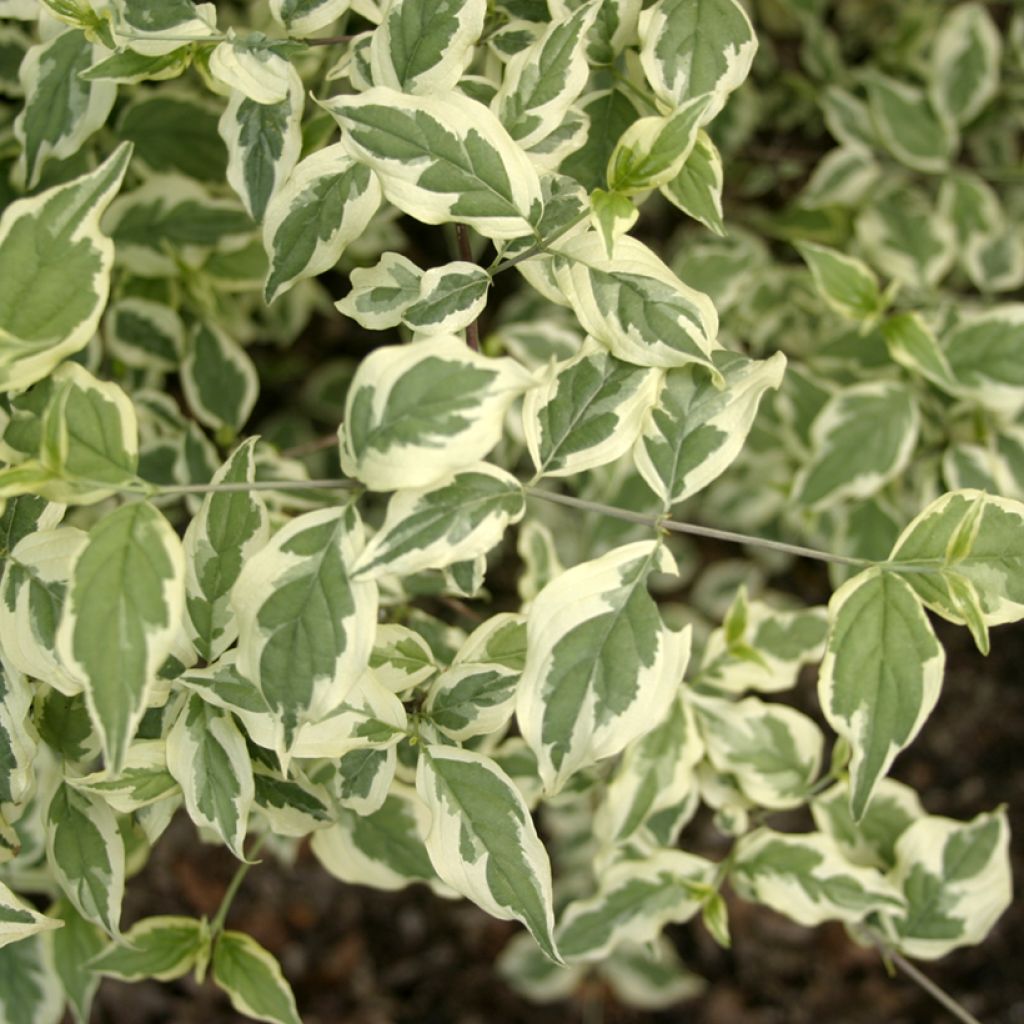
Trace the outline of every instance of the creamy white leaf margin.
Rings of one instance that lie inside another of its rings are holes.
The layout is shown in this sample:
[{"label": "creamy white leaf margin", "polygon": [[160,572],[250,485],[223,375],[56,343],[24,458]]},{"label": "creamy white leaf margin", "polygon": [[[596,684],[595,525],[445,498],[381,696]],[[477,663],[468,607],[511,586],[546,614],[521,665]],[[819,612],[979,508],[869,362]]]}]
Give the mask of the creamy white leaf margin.
[{"label": "creamy white leaf margin", "polygon": [[[360,363],[348,392],[345,417],[339,429],[342,471],[374,490],[387,491],[433,484],[450,472],[481,460],[501,437],[504,416],[512,402],[532,385],[532,376],[510,358],[489,358],[469,349],[460,336],[441,336],[411,345],[379,347]],[[418,417],[417,430],[408,437],[406,431],[413,416]],[[402,420],[401,432],[394,426]],[[446,382],[451,391],[443,392]]]},{"label": "creamy white leaf margin", "polygon": [[[600,233],[590,230],[555,245],[554,275],[557,285],[587,332],[619,358],[637,365],[669,368],[695,362],[707,366],[717,375],[709,356],[717,348],[718,316],[710,297],[684,284],[646,245],[628,236],[619,237],[610,259]],[[634,306],[643,304],[642,317],[638,322]],[[623,305],[624,292],[632,301]]]},{"label": "creamy white leaf margin", "polygon": [[423,747],[417,769],[416,787],[431,813],[431,826],[425,842],[432,864],[442,880],[493,916],[503,920],[521,920],[550,959],[561,961],[554,940],[553,899],[550,862],[523,799],[514,783],[492,759],[466,749],[430,744]]},{"label": "creamy white leaf margin", "polygon": [[[491,239],[508,239],[533,234],[543,209],[540,181],[532,162],[487,107],[459,93],[436,96],[413,96],[380,86],[356,96],[330,99],[322,103],[343,128],[343,142],[355,159],[368,165],[379,175],[385,198],[404,212],[427,224],[464,222]],[[471,188],[479,201],[465,208],[461,202]],[[489,205],[484,213],[473,211],[481,198]]]},{"label": "creamy white leaf margin", "polygon": [[632,741],[650,730],[665,714],[682,677],[689,657],[691,629],[674,632],[665,627],[646,589],[647,576],[654,571],[676,574],[673,556],[655,540],[621,546],[596,559],[577,565],[549,583],[532,602],[527,619],[527,655],[515,711],[521,734],[537,756],[540,775],[548,793],[557,793],[578,769],[620,752]]}]

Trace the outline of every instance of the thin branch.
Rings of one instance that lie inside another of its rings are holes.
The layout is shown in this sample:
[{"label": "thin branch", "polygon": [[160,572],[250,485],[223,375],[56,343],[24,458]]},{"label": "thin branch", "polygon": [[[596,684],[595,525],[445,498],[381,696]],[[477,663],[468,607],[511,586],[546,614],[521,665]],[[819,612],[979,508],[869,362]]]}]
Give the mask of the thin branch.
[{"label": "thin branch", "polygon": [[[468,230],[464,224],[459,223],[455,224],[455,233],[460,257],[463,261],[473,263],[473,255]],[[468,347],[474,351],[480,351],[480,341],[478,320],[476,318],[467,326],[466,337]]]},{"label": "thin branch", "polygon": [[250,859],[242,862],[237,869],[229,884],[216,914],[210,925],[211,936],[216,937],[222,929],[233,901],[249,870],[259,862],[251,859],[257,855],[270,833],[263,833],[254,843],[248,854]]},{"label": "thin branch", "polygon": [[877,563],[869,560],[833,554],[820,550],[713,528],[655,517],[537,488],[528,488],[529,496],[554,503],[585,510],[598,512],[611,517],[661,530],[704,537],[733,543],[748,544],[811,559],[862,568],[867,568]]},{"label": "thin branch", "polygon": [[908,977],[963,1024],[982,1024],[979,1020],[939,986],[899,953],[883,946],[880,950]]}]

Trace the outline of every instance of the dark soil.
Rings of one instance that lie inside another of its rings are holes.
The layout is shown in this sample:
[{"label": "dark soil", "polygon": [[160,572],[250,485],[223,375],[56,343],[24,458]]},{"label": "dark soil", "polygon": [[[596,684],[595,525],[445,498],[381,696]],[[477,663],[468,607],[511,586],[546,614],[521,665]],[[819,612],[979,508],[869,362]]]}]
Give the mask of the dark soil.
[{"label": "dark soil", "polygon": [[[231,912],[228,926],[248,932],[277,956],[294,987],[304,1024],[635,1024],[804,1024],[936,1024],[954,1019],[905,976],[889,977],[875,952],[856,947],[838,924],[804,929],[765,909],[730,898],[733,949],[721,951],[696,922],[670,931],[690,966],[709,980],[706,995],[663,1012],[640,1012],[619,1006],[598,982],[570,1001],[541,1007],[524,1002],[495,975],[492,962],[518,926],[492,920],[468,904],[442,901],[420,886],[393,895],[341,884],[326,874],[306,850],[290,868],[269,860],[251,872]],[[1024,630],[1017,627],[995,631],[992,656],[984,660],[973,650],[965,631],[942,629],[950,659],[943,698],[915,745],[899,759],[894,774],[918,789],[929,812],[964,819],[1005,802],[1016,826],[1013,847],[1014,876],[1024,878]],[[920,966],[985,1024],[1024,1024],[1024,908],[1018,902],[1005,914],[983,946],[957,951],[938,962]],[[125,923],[157,913],[214,914],[236,864],[228,852],[199,843],[189,825],[181,820],[163,837],[144,872],[129,884]],[[172,984],[103,982],[96,1003],[94,1024],[229,1024],[242,1020],[209,981],[201,987],[190,978]],[[696,849],[713,850],[715,834],[699,821],[683,837]],[[813,685],[807,680],[798,702],[813,702]]]}]

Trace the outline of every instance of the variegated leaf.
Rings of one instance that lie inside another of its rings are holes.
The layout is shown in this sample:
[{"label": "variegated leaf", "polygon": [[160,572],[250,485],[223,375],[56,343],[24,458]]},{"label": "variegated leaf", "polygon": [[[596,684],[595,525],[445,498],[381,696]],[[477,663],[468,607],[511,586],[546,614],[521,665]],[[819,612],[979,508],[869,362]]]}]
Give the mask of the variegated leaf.
[{"label": "variegated leaf", "polygon": [[753,696],[737,702],[702,696],[696,703],[697,718],[709,760],[719,772],[731,774],[736,784],[751,801],[762,807],[781,808],[802,806],[807,800],[820,769],[824,737],[816,723],[800,711],[780,704],[768,704]]},{"label": "variegated leaf", "polygon": [[[36,772],[33,763],[37,754],[38,734],[31,724],[33,689],[30,683],[4,660],[0,658],[0,763],[5,767],[0,776],[0,824],[11,810],[25,804],[32,796],[36,786]],[[9,844],[0,842],[0,862],[9,858],[12,851]]]},{"label": "variegated leaf", "polygon": [[[209,493],[185,531],[184,544],[186,559],[186,630],[199,655],[208,662],[216,661],[237,637],[237,625],[230,603],[231,591],[246,562],[268,542],[270,531],[267,507],[258,493],[244,491]],[[255,439],[250,439],[239,446],[211,480],[212,485],[252,482],[255,477]]]},{"label": "variegated leaf", "polygon": [[4,884],[0,881],[0,947],[42,932],[60,927],[60,922],[37,912],[27,904]]},{"label": "variegated leaf", "polygon": [[107,933],[117,938],[125,880],[125,848],[113,810],[102,800],[61,783],[54,793],[46,812],[47,862],[65,894],[82,916],[103,928]]},{"label": "variegated leaf", "polygon": [[350,275],[351,290],[345,298],[335,304],[337,309],[369,330],[382,330],[400,325],[406,309],[419,299],[423,271],[400,253],[385,252],[374,267],[355,268]]},{"label": "variegated leaf", "polygon": [[396,694],[411,690],[434,675],[438,669],[433,653],[425,640],[413,630],[398,624],[384,623],[378,625],[369,664],[378,682]]},{"label": "variegated leaf", "polygon": [[321,863],[332,875],[348,883],[367,885],[388,891],[398,890],[414,882],[430,882],[437,877],[424,845],[430,826],[430,812],[413,788],[395,782],[380,809],[365,816],[341,809],[338,823],[312,834],[311,849]]},{"label": "variegated leaf", "polygon": [[647,246],[627,236],[617,240],[613,259],[609,258],[599,232],[586,232],[557,245],[554,271],[558,286],[587,332],[622,360],[642,366],[673,367],[696,363],[711,367],[711,353],[717,346],[718,316],[708,296],[685,285]]},{"label": "variegated leaf", "polygon": [[956,139],[955,127],[943,121],[932,108],[925,93],[918,88],[873,70],[865,79],[873,122],[885,146],[897,160],[914,169],[928,173],[941,173],[946,170]]},{"label": "variegated leaf", "polygon": [[[100,217],[120,187],[132,149],[123,144],[99,168],[67,183],[10,203],[0,218],[0,261],[6,269],[0,279],[0,386],[6,391],[19,391],[48,376],[63,359],[83,349],[94,335],[107,299],[115,246],[99,227]],[[63,298],[55,307],[51,297],[57,293]]]},{"label": "variegated leaf", "polygon": [[810,242],[797,242],[796,246],[811,272],[818,291],[829,305],[844,317],[857,321],[872,321],[882,312],[882,298],[876,276],[862,261],[831,248]]},{"label": "variegated leaf", "polygon": [[757,48],[756,36],[742,5],[736,0],[660,0],[641,14],[639,21],[640,59],[645,74],[658,99],[671,110],[697,96],[711,94],[712,100],[702,119],[707,123],[720,112],[728,97],[747,77]]},{"label": "variegated leaf", "polygon": [[424,487],[437,482],[451,472],[471,465],[487,454],[500,438],[505,411],[531,383],[528,373],[509,358],[488,358],[470,350],[457,336],[442,336],[412,345],[379,347],[361,362],[349,389],[344,421],[339,430],[342,470],[374,490],[393,490],[404,487]]},{"label": "variegated leaf", "polygon": [[99,771],[71,780],[74,788],[101,799],[112,807],[118,814],[128,814],[179,793],[178,784],[168,768],[165,740],[160,739],[144,739],[133,742],[128,750],[124,765],[121,772]]},{"label": "variegated leaf", "polygon": [[294,744],[301,724],[317,721],[337,707],[368,664],[377,612],[377,590],[373,582],[354,582],[349,575],[363,545],[362,528],[354,509],[344,507],[310,512],[293,519],[244,565],[233,590],[231,601],[239,626],[238,671],[260,688],[275,718],[273,747],[283,758]]},{"label": "variegated leaf", "polygon": [[281,102],[288,97],[293,81],[288,60],[265,46],[251,44],[250,39],[239,36],[229,28],[227,39],[216,46],[210,54],[208,64],[210,76],[231,92],[237,92],[260,105],[273,105]]},{"label": "variegated leaf", "polygon": [[269,0],[270,11],[275,20],[287,30],[290,35],[303,36],[323,29],[347,12],[351,5],[349,0]]},{"label": "variegated leaf", "polygon": [[425,844],[435,870],[442,880],[493,916],[504,920],[517,919],[524,923],[547,956],[560,961],[554,938],[553,902],[550,865],[527,808],[512,780],[489,758],[465,749],[431,744],[422,748],[417,770],[417,790],[431,813],[431,825]]},{"label": "variegated leaf", "polygon": [[97,522],[90,531],[88,541],[75,561],[58,636],[58,655],[68,671],[84,688],[90,716],[101,741],[109,769],[117,772],[122,768],[130,740],[146,706],[148,692],[173,645],[181,625],[184,603],[185,563],[180,539],[165,518],[149,503],[139,502],[121,507]]},{"label": "variegated leaf", "polygon": [[335,765],[328,765],[330,772],[317,773],[316,779],[331,795],[337,808],[344,808],[360,816],[370,815],[380,810],[386,800],[394,780],[398,764],[396,745],[385,747],[364,747],[351,750],[341,756]]},{"label": "variegated leaf", "polygon": [[809,804],[818,830],[832,836],[844,857],[854,864],[888,871],[895,866],[895,850],[897,841],[910,825],[925,814],[917,793],[908,786],[891,779],[880,779],[863,817],[855,822],[850,810],[849,785],[841,781],[816,798]]},{"label": "variegated leaf", "polygon": [[470,662],[454,666],[437,677],[430,689],[422,709],[433,724],[446,736],[460,742],[475,736],[497,734],[513,715],[520,673],[501,665]]},{"label": "variegated leaf", "polygon": [[644,417],[654,404],[662,376],[659,371],[622,362],[592,340],[588,340],[579,354],[564,362],[552,364],[540,384],[527,392],[523,407],[524,434],[538,476],[566,476],[612,462],[629,450],[640,431]]},{"label": "variegated leaf", "polygon": [[783,354],[777,353],[767,360],[752,360],[734,352],[720,351],[712,356],[712,365],[725,384],[717,387],[715,376],[699,365],[672,369],[666,374],[657,401],[647,412],[641,434],[634,448],[634,461],[645,482],[660,498],[665,510],[693,495],[721,474],[738,455],[752,426],[760,401],[766,390],[780,387],[786,362]]},{"label": "variegated leaf", "polygon": [[527,155],[518,147],[495,116],[484,105],[459,94],[412,96],[379,86],[354,97],[337,97],[323,103],[343,128],[343,142],[357,161],[368,164],[379,176],[385,197],[402,211],[427,224],[463,222],[492,239],[506,239],[534,233],[543,211],[539,178]]},{"label": "variegated leaf", "polygon": [[737,623],[734,611],[740,599],[735,600],[723,628],[713,631],[705,643],[699,672],[694,681],[702,687],[737,695],[749,690],[772,693],[789,689],[796,685],[800,668],[822,657],[828,626],[824,608],[807,608],[796,611],[782,611],[760,601],[747,602],[743,597],[742,623]]},{"label": "variegated leaf", "polygon": [[922,190],[910,185],[901,185],[877,192],[870,204],[865,205],[857,217],[856,234],[863,254],[869,263],[886,275],[916,289],[927,289],[939,283],[953,267],[957,254],[954,226]]},{"label": "variegated leaf", "polygon": [[161,371],[173,371],[178,368],[185,348],[185,328],[181,318],[175,310],[161,302],[137,296],[127,296],[114,301],[108,308],[104,322],[104,339],[111,354],[128,366]]},{"label": "variegated leaf", "polygon": [[[9,556],[0,587],[0,643],[4,656],[14,668],[69,695],[80,691],[81,687],[65,670],[56,652],[56,638],[73,564],[88,539],[86,533],[72,526],[32,532],[18,542]],[[13,798],[4,794],[4,787],[0,786],[0,803]],[[10,754],[12,764],[21,761]]]},{"label": "variegated leaf", "polygon": [[1016,418],[1024,408],[1024,360],[1020,357],[1024,349],[1024,304],[993,305],[982,311],[964,316],[941,340],[945,356],[954,377],[965,393],[985,408],[991,409],[1009,421]]},{"label": "variegated leaf", "polygon": [[527,658],[518,696],[517,715],[520,732],[537,755],[540,773],[548,793],[556,793],[578,769],[617,753],[656,724],[667,711],[687,664],[690,642],[689,629],[676,633],[666,628],[647,589],[647,577],[652,571],[676,572],[673,558],[656,542],[639,542],[615,549],[601,557],[574,567],[552,581],[532,602],[527,621]]},{"label": "variegated leaf", "polygon": [[687,921],[698,912],[716,871],[715,864],[703,858],[677,850],[660,850],[638,861],[625,860],[613,865],[599,879],[599,890],[593,897],[571,902],[560,917],[556,934],[559,950],[567,961],[601,961],[623,942],[640,944],[653,940],[667,923]]},{"label": "variegated leaf", "polygon": [[629,195],[634,195],[666,185],[675,179],[682,170],[696,143],[698,131],[712,98],[710,95],[697,95],[687,100],[669,115],[644,117],[634,122],[619,139],[609,159],[606,177],[611,191]]},{"label": "variegated leaf", "polygon": [[198,420],[212,429],[226,427],[237,432],[247,421],[258,396],[259,384],[257,372],[247,352],[219,326],[213,323],[198,322],[190,333],[186,357],[181,367],[181,383],[188,404]]},{"label": "variegated leaf", "polygon": [[227,106],[218,123],[218,131],[228,150],[227,180],[255,221],[261,222],[271,197],[281,188],[298,161],[301,148],[301,123],[304,101],[304,87],[294,67],[283,58],[274,56],[283,66],[280,73],[286,80],[287,90],[283,98],[274,102],[258,101],[234,88]]},{"label": "variegated leaf", "polygon": [[946,656],[911,585],[902,577],[875,567],[855,576],[836,591],[829,604],[830,631],[819,678],[819,701],[828,723],[851,745],[851,808],[855,819],[862,818],[878,780],[885,774],[898,753],[911,742],[938,701]]},{"label": "variegated leaf", "polygon": [[372,83],[407,93],[437,95],[451,92],[468,66],[483,30],[487,7],[485,0],[438,0],[426,7],[417,0],[389,0],[378,28],[374,32],[368,49]]},{"label": "variegated leaf", "polygon": [[205,920],[179,916],[151,916],[138,921],[123,937],[121,942],[110,945],[91,961],[91,967],[98,974],[127,982],[134,982],[149,979],[169,981],[182,977],[192,969],[198,958],[208,955],[210,938],[208,925]]},{"label": "variegated leaf", "polygon": [[234,1009],[243,1015],[274,1024],[301,1024],[292,991],[276,959],[250,936],[239,932],[226,930],[217,937],[214,947],[212,961],[212,977],[215,984],[227,993]]},{"label": "variegated leaf", "polygon": [[67,483],[71,489],[66,498],[81,504],[96,502],[108,497],[118,488],[135,483],[138,460],[138,427],[134,408],[126,393],[116,384],[99,380],[77,363],[68,362],[59,367],[51,378],[54,386],[52,396],[43,415],[40,460],[44,468]]},{"label": "variegated leaf", "polygon": [[500,541],[509,525],[518,522],[526,511],[522,485],[508,473],[486,463],[477,463],[430,487],[398,490],[390,499],[383,524],[363,550],[352,570],[354,578],[375,578],[384,573],[407,575],[427,569],[440,569],[486,553]]},{"label": "variegated leaf", "polygon": [[813,926],[829,920],[857,923],[872,913],[900,911],[905,902],[898,888],[875,869],[855,866],[846,861],[831,837],[820,833],[786,834],[760,828],[742,837],[736,847],[730,879],[739,894],[748,899],[767,905],[802,925]]},{"label": "variegated leaf", "polygon": [[800,202],[802,206],[818,209],[832,205],[859,206],[879,178],[881,170],[870,149],[858,143],[842,145],[830,151],[818,162],[800,195]]},{"label": "variegated leaf", "polygon": [[979,2],[960,3],[944,15],[933,45],[929,95],[936,110],[950,123],[964,125],[974,120],[998,91],[1002,50],[1002,35],[987,9]]},{"label": "variegated leaf", "polygon": [[168,770],[181,787],[188,814],[198,826],[212,828],[239,859],[245,860],[243,847],[254,794],[253,770],[245,739],[230,715],[193,695],[187,701],[167,735],[166,757]]},{"label": "variegated leaf", "polygon": [[793,499],[817,508],[833,506],[845,499],[870,497],[905,469],[916,446],[920,417],[914,396],[905,385],[885,381],[853,385],[835,393],[816,416],[811,429],[812,457],[797,476],[793,486]]},{"label": "variegated leaf", "polygon": [[599,4],[591,2],[581,5],[563,19],[555,17],[537,39],[510,59],[505,66],[500,87],[491,102],[491,107],[514,140],[521,146],[528,149],[548,137],[564,123],[565,116],[586,86],[589,71],[585,52],[588,33],[598,12]]},{"label": "variegated leaf", "polygon": [[1013,899],[1009,855],[1009,827],[1004,809],[963,822],[935,816],[923,816],[908,827],[896,842],[896,866],[889,877],[901,888],[907,904],[904,913],[888,915],[887,928],[899,949],[911,957],[934,960],[957,948],[981,942]]},{"label": "variegated leaf", "polygon": [[117,86],[112,82],[83,80],[78,76],[105,52],[102,45],[89,40],[83,32],[72,29],[63,32],[29,49],[19,69],[19,79],[25,98],[20,112],[14,123],[14,133],[23,148],[14,172],[25,189],[33,190],[39,182],[43,167],[50,159],[64,159],[77,153],[87,138],[105,123],[115,100]]},{"label": "variegated leaf", "polygon": [[275,835],[301,838],[332,823],[336,816],[330,805],[330,798],[326,789],[312,783],[291,765],[288,778],[265,767],[254,765],[254,796],[253,811],[259,813],[266,819]]},{"label": "variegated leaf", "polygon": [[724,174],[721,156],[716,146],[707,133],[702,130],[697,133],[694,145],[683,166],[673,178],[661,186],[661,194],[684,213],[701,223],[717,235],[725,235],[722,202]]},{"label": "variegated leaf", "polygon": [[283,185],[270,198],[263,217],[263,243],[270,261],[264,290],[265,299],[269,304],[300,280],[320,274],[334,266],[347,246],[362,235],[381,202],[381,191],[377,178],[368,167],[355,163],[339,143],[307,157],[297,164]]},{"label": "variegated leaf", "polygon": [[453,333],[466,327],[478,318],[485,306],[491,282],[489,274],[477,265],[460,260],[427,270],[421,277],[419,297],[405,308],[402,315],[402,322],[420,336]]},{"label": "variegated leaf", "polygon": [[704,748],[691,705],[677,695],[665,718],[650,731],[629,745],[608,784],[603,799],[594,816],[594,834],[606,844],[617,844],[628,840],[654,815],[681,802],[697,787],[693,769],[704,755]]},{"label": "variegated leaf", "polygon": [[968,489],[946,494],[930,504],[907,526],[894,545],[891,559],[897,566],[905,564],[913,570],[902,577],[930,609],[950,621],[964,624],[963,610],[950,594],[947,583],[937,570],[949,569],[971,584],[976,591],[985,624],[990,626],[1019,621],[1024,615],[1024,503]]},{"label": "variegated leaf", "polygon": [[216,31],[216,7],[211,3],[196,4],[191,0],[164,0],[158,3],[153,0],[116,0],[113,6],[115,39],[139,53],[147,55],[160,55],[172,51],[181,45],[182,40],[208,40]]}]

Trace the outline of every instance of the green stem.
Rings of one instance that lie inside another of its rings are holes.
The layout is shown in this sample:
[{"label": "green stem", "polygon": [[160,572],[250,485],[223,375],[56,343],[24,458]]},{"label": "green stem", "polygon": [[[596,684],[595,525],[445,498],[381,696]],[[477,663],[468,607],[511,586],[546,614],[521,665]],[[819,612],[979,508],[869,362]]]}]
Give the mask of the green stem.
[{"label": "green stem", "polygon": [[963,1024],[982,1024],[979,1020],[913,964],[897,952],[879,943],[880,952],[889,959],[908,977]]},{"label": "green stem", "polygon": [[[229,884],[217,912],[210,925],[211,938],[215,938],[223,928],[232,903],[241,885],[250,869],[258,862],[247,860],[240,864]],[[265,833],[258,837],[248,854],[249,858],[253,858],[258,854],[270,833]]]},{"label": "green stem", "polygon": [[519,254],[506,260],[501,261],[489,268],[488,272],[492,278],[496,275],[505,271],[535,256],[545,253],[552,244],[590,216],[589,209],[582,212],[570,222],[548,237],[539,241]]}]

